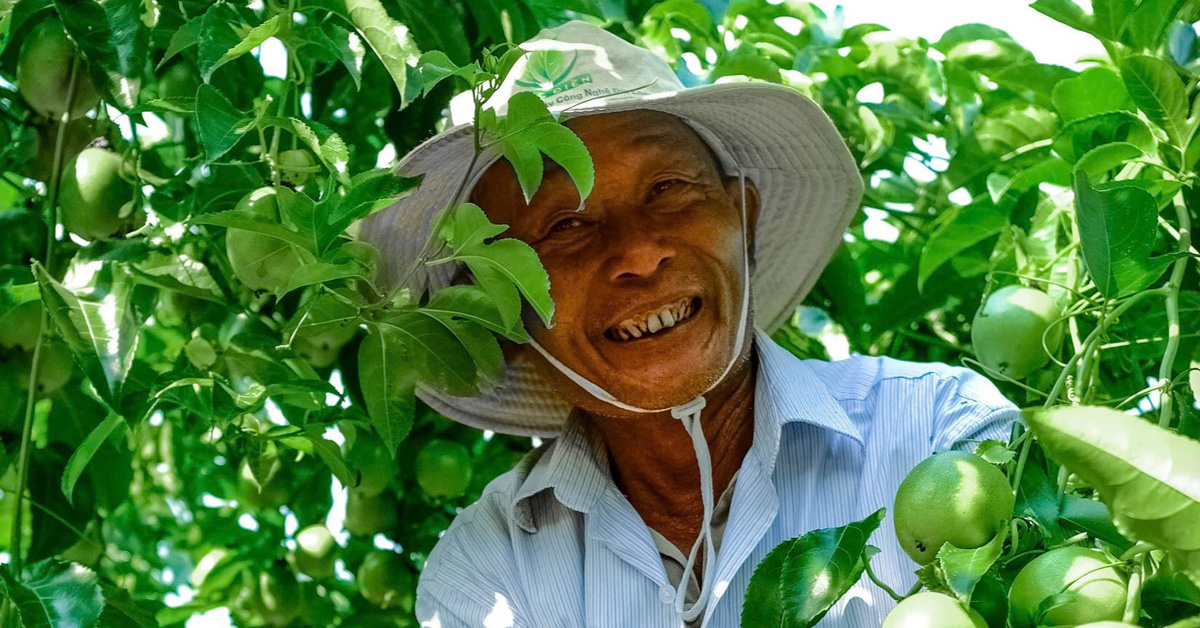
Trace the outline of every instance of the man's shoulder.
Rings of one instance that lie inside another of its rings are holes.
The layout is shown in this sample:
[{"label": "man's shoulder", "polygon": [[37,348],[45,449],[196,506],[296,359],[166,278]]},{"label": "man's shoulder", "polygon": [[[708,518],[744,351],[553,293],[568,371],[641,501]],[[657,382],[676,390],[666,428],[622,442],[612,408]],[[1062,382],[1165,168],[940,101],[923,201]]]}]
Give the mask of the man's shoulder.
[{"label": "man's shoulder", "polygon": [[886,387],[892,390],[898,389],[914,393],[922,392],[935,394],[949,387],[957,388],[964,385],[973,390],[984,378],[970,369],[938,362],[920,362],[900,360],[883,356],[854,355],[844,359],[832,361],[810,359],[803,361],[825,385],[833,396],[841,402],[864,401],[878,394]]}]

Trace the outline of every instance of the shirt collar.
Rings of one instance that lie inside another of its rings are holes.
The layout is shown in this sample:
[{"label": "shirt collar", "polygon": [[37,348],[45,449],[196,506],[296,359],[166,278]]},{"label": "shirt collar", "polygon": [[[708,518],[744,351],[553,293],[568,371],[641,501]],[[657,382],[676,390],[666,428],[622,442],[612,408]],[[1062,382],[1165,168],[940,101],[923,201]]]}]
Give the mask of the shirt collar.
[{"label": "shirt collar", "polygon": [[[844,435],[862,445],[862,435],[826,386],[804,362],[779,345],[765,331],[755,328],[755,346],[758,358],[758,370],[755,394],[755,435],[749,454],[761,461],[768,475],[772,472],[778,452],[782,427],[789,422],[803,422]],[[533,534],[537,529],[531,502],[532,498],[546,489],[552,489],[554,497],[567,507],[582,513],[589,512],[611,483],[607,450],[597,431],[588,424],[582,412],[577,409],[569,413],[562,432],[532,464],[520,485],[512,506],[512,519],[523,529]]]}]

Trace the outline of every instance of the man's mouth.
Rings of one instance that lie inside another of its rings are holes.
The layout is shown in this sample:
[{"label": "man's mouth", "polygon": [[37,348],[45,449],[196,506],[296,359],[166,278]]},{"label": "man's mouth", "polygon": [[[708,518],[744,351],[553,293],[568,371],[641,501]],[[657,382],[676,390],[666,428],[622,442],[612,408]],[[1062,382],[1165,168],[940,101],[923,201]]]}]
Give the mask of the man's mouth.
[{"label": "man's mouth", "polygon": [[667,305],[630,317],[607,329],[604,333],[608,339],[618,342],[629,342],[650,337],[659,336],[692,318],[700,310],[701,302],[699,297],[690,296],[682,298]]}]

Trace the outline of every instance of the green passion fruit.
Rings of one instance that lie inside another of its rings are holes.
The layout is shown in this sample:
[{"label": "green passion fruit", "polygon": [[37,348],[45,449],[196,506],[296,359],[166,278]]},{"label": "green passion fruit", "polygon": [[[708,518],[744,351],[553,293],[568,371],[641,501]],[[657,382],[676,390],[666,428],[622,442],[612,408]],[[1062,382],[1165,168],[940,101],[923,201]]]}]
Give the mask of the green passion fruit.
[{"label": "green passion fruit", "polygon": [[274,460],[266,481],[259,484],[256,479],[248,461],[244,460],[239,470],[239,487],[242,500],[253,508],[259,510],[267,510],[276,509],[285,504],[288,498],[288,488],[279,476],[281,465],[278,460]]},{"label": "green passion fruit", "polygon": [[413,576],[402,555],[389,551],[376,549],[367,554],[356,575],[356,581],[360,592],[369,602],[386,609],[403,605],[406,597],[413,590]]},{"label": "green passion fruit", "polygon": [[895,531],[902,548],[916,562],[923,565],[930,563],[945,542],[963,549],[977,548],[989,542],[1013,515],[1014,497],[1003,473],[979,456],[965,452],[949,451],[933,455],[915,466],[898,487],[894,508]]},{"label": "green passion fruit", "polygon": [[301,304],[298,328],[294,325],[285,330],[285,337],[295,330],[293,341],[293,349],[314,368],[326,368],[332,365],[340,355],[341,348],[353,338],[358,329],[359,321],[357,308],[342,299],[354,297],[348,290],[340,297],[334,294],[322,293],[314,298],[310,307]]},{"label": "green passion fruit", "polygon": [[134,221],[135,213],[132,208],[134,186],[122,176],[124,168],[121,156],[109,150],[94,147],[84,149],[68,165],[62,179],[61,202],[62,220],[65,227],[72,232],[88,240],[108,240]]},{"label": "green passion fruit", "polygon": [[256,606],[258,611],[267,624],[274,626],[285,626],[297,618],[301,611],[301,590],[298,580],[282,561],[278,561],[269,569],[259,574],[257,585]]},{"label": "green passion fruit", "polygon": [[[274,291],[285,284],[302,264],[302,259],[290,244],[285,241],[255,232],[239,229],[229,228],[226,239],[226,252],[235,276],[243,283],[254,290]],[[277,191],[272,187],[263,187],[248,194],[239,201],[234,209],[266,220],[279,222],[280,218]]]},{"label": "green passion fruit", "polygon": [[11,310],[0,318],[0,348],[18,348],[28,351],[32,351],[37,342],[42,320],[42,310],[40,301],[33,301],[21,305]]},{"label": "green passion fruit", "polygon": [[294,149],[281,152],[278,157],[281,180],[293,186],[301,186],[308,182],[314,173],[320,170],[310,152],[304,149]]},{"label": "green passion fruit", "polygon": [[344,527],[347,531],[356,536],[371,536],[385,532],[396,524],[399,505],[395,496],[390,491],[385,491],[373,496],[368,496],[355,489],[349,489],[348,494]]},{"label": "green passion fruit", "polygon": [[158,89],[159,98],[194,98],[200,83],[185,60],[171,65],[159,78]]},{"label": "green passion fruit", "polygon": [[360,434],[346,455],[346,459],[352,469],[360,473],[359,484],[354,488],[359,494],[369,497],[373,497],[383,492],[389,485],[396,472],[396,465],[381,439],[369,433]]},{"label": "green passion fruit", "polygon": [[951,596],[934,592],[921,592],[904,599],[888,614],[881,628],[987,628],[987,624],[982,617]]},{"label": "green passion fruit", "polygon": [[463,444],[440,439],[433,439],[422,448],[416,457],[416,471],[418,483],[426,493],[434,497],[457,497],[463,494],[470,482],[472,469],[470,454]]},{"label": "green passion fruit", "polygon": [[1061,310],[1047,294],[1037,289],[1014,285],[1010,285],[997,290],[989,296],[974,318],[971,331],[972,344],[977,357],[984,366],[1014,379],[1022,379],[1047,363],[1051,357],[1045,347],[1055,348],[1062,342],[1064,326],[1058,320],[1061,316]]},{"label": "green passion fruit", "polygon": [[[1012,583],[1009,594],[1010,625],[1014,628],[1030,628],[1043,625],[1054,626],[1075,626],[1089,622],[1120,621],[1123,617],[1127,595],[1127,582],[1124,576],[1112,566],[1113,561],[1100,551],[1076,546],[1070,546],[1051,550],[1035,558],[1022,568]],[[1048,598],[1065,592],[1072,597],[1049,609],[1039,618],[1042,603]]]},{"label": "green passion fruit", "polygon": [[38,23],[26,36],[18,54],[16,77],[19,91],[32,108],[42,115],[57,118],[65,112],[73,61],[76,65],[74,92],[70,109],[70,117],[78,117],[94,107],[99,101],[99,97],[87,73],[87,68],[79,58],[60,21],[54,18],[48,18]]},{"label": "green passion fruit", "polygon": [[302,573],[315,580],[325,579],[334,576],[335,562],[339,551],[339,547],[331,532],[324,525],[316,524],[305,528],[296,535],[296,548],[292,554],[296,568]]}]

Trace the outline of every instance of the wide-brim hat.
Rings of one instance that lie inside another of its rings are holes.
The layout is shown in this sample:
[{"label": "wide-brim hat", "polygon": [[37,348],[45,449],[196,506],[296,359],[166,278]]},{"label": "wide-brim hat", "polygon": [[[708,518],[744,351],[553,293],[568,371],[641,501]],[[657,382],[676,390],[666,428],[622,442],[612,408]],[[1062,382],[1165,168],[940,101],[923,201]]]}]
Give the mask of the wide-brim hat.
[{"label": "wide-brim hat", "polygon": [[[575,21],[542,31],[521,46],[526,51],[485,106],[503,117],[513,93],[534,91],[560,119],[636,109],[654,110],[680,117],[711,147],[727,175],[742,174],[755,184],[761,198],[754,241],[755,270],[751,279],[755,325],[769,332],[786,322],[817,280],[861,202],[863,184],[856,163],[832,121],[815,102],[792,88],[762,82],[733,82],[685,88],[668,65],[658,56],[586,22]],[[429,236],[434,216],[452,201],[473,155],[469,100],[457,98],[451,104],[451,127],[415,148],[397,164],[399,174],[424,177],[413,193],[365,219],[359,235],[382,252],[381,284],[392,288],[409,270]],[[494,389],[473,397],[456,397],[418,384],[417,395],[434,409],[457,422],[514,436],[557,436],[571,408],[528,358],[509,359],[505,377]],[[416,296],[448,286],[457,269],[449,265],[418,266],[406,283]],[[482,172],[502,155],[493,149],[480,158],[466,189],[471,189]]]}]

